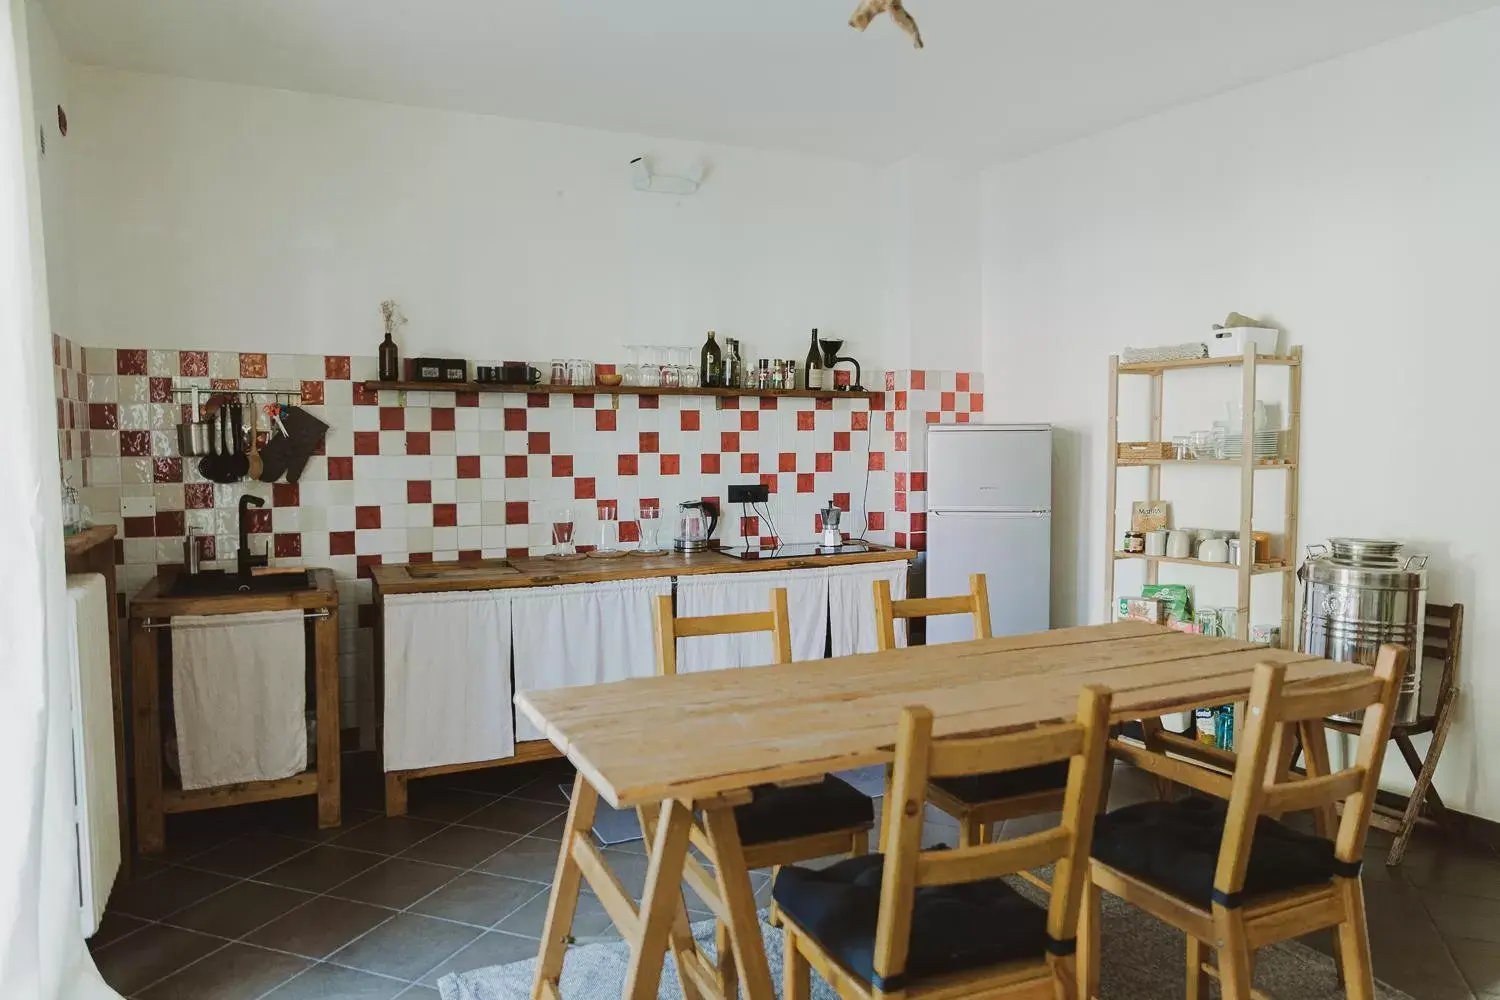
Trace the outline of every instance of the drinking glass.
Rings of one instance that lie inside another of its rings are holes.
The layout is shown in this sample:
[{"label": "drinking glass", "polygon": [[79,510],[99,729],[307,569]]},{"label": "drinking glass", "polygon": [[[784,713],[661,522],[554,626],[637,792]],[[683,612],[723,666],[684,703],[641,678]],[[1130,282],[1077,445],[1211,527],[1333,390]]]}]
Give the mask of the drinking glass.
[{"label": "drinking glass", "polygon": [[659,505],[643,503],[639,510],[639,532],[640,536],[638,551],[644,554],[658,553],[662,551],[660,536],[661,519]]},{"label": "drinking glass", "polygon": [[552,540],[554,548],[554,555],[560,558],[576,556],[574,514],[571,507],[561,506],[554,511],[552,519]]},{"label": "drinking glass", "polygon": [[565,385],[569,383],[569,370],[567,361],[563,359],[553,359],[551,363],[551,375],[550,384],[557,385]]},{"label": "drinking glass", "polygon": [[1215,458],[1212,430],[1194,430],[1191,435],[1191,450],[1194,458],[1206,460]]},{"label": "drinking glass", "polygon": [[629,359],[628,363],[624,365],[621,371],[623,385],[630,386],[640,385],[639,355],[640,350],[638,346],[632,346],[627,347]]},{"label": "drinking glass", "polygon": [[599,556],[609,556],[619,554],[618,537],[618,503],[614,501],[600,501],[597,506],[597,518],[599,526],[599,537],[595,552]]},{"label": "drinking glass", "polygon": [[657,358],[657,348],[647,345],[640,347],[640,384],[644,387],[656,387],[661,385],[661,371],[660,364]]}]

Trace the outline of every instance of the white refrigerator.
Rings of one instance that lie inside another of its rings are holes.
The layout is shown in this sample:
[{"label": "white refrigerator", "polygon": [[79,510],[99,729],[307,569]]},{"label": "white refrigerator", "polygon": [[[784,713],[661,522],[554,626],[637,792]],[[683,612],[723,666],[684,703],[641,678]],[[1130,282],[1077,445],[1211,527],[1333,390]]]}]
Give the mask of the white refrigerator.
[{"label": "white refrigerator", "polygon": [[[940,597],[968,592],[971,573],[986,574],[994,636],[1041,631],[1050,627],[1052,428],[1044,424],[954,424],[927,427],[927,530],[926,595]],[[967,616],[942,616],[927,619],[928,644],[972,639],[972,624]]]}]

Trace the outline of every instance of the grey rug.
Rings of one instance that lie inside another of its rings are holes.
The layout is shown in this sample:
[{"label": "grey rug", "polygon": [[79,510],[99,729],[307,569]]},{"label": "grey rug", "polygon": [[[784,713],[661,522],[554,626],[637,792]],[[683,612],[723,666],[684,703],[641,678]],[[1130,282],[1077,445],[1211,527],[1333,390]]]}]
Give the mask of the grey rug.
[{"label": "grey rug", "polygon": [[[1104,911],[1101,1000],[1181,1000],[1185,994],[1185,941],[1180,933],[1106,893]],[[1341,1000],[1346,995],[1337,987],[1333,960],[1299,943],[1287,942],[1258,951],[1254,986],[1279,1000]],[[626,947],[619,941],[584,945],[569,950],[560,984],[563,1000],[615,1000],[621,995],[628,959]],[[444,976],[437,984],[443,1000],[529,1000],[535,965],[534,959]],[[766,924],[761,924],[773,980],[779,987],[782,964],[782,934]],[[682,1000],[672,957],[668,957],[659,994],[660,1000]],[[693,925],[695,937],[712,953],[713,922],[706,921]],[[813,973],[812,1000],[838,1000],[834,992]],[[1409,995],[1377,982],[1378,1000],[1414,1000]],[[1018,889],[1037,891],[1022,883]]]}]

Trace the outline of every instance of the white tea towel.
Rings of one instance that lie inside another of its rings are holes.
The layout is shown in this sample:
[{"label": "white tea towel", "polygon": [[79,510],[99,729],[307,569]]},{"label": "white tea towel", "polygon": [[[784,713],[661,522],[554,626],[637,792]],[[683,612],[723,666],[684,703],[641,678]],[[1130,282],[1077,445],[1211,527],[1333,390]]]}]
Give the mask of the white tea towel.
[{"label": "white tea towel", "polygon": [[[671,594],[671,578],[653,578],[511,590],[515,686],[518,691],[543,690],[653,676],[655,672],[654,608],[657,597]],[[546,737],[527,717],[516,713],[516,740],[534,740]]]},{"label": "white tea towel", "polygon": [[[828,579],[822,569],[685,576],[678,578],[677,615],[691,617],[768,611],[771,606],[770,595],[773,587],[787,588],[793,661],[823,659],[827,638]],[[678,643],[678,669],[680,673],[769,664],[773,658],[770,632],[681,639]]]},{"label": "white tea towel", "polygon": [[306,689],[307,661],[303,612],[294,610],[205,616],[176,616],[171,619],[173,692],[182,788],[192,790],[242,782],[285,778],[307,770]]},{"label": "white tea towel", "polygon": [[387,595],[383,602],[384,659],[384,769],[392,771],[506,758],[515,754],[511,675],[512,599],[505,590],[423,594]]},{"label": "white tea towel", "polygon": [[[874,609],[874,581],[882,579],[889,581],[893,601],[903,600],[907,595],[907,561],[898,560],[883,562],[831,567],[828,571],[828,596],[832,655],[836,657],[877,651]],[[895,623],[897,646],[906,646],[906,622],[899,620]]]}]

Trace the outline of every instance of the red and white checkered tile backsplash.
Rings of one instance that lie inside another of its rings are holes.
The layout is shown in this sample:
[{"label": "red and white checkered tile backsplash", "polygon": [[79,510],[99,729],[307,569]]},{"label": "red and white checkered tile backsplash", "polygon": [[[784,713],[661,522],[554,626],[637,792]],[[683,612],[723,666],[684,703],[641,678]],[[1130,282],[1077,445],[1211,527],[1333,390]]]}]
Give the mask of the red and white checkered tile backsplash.
[{"label": "red and white checkered tile backsplash", "polygon": [[[119,586],[132,593],[163,565],[180,563],[187,531],[200,535],[200,557],[227,563],[236,553],[237,499],[248,491],[269,501],[251,515],[251,545],[279,562],[334,568],[344,599],[342,654],[346,726],[372,694],[366,678],[372,649],[369,568],[383,562],[455,560],[549,551],[553,514],[566,507],[578,522],[576,540],[586,548],[598,543],[598,509],[613,507],[623,545],[639,539],[635,514],[642,505],[658,506],[670,534],[675,503],[703,497],[723,499],[730,484],[763,483],[771,490],[770,518],[786,540],[810,540],[819,529],[816,511],[830,500],[853,515],[845,524],[868,533],[873,540],[925,548],[925,484],[920,484],[922,424],[979,419],[983,399],[977,374],[928,371],[886,372],[886,393],[872,401],[592,395],[367,391],[361,381],[375,377],[375,358],[190,351],[87,349],[55,337],[60,443],[64,463],[95,522],[119,525]],[[178,457],[174,427],[185,408],[170,389],[195,383],[207,388],[300,391],[303,405],[331,426],[322,453],[313,457],[299,484],[217,485],[199,476],[196,460]],[[720,533],[728,545],[744,536],[772,542],[770,523],[758,513],[726,510]],[[121,517],[121,498],[154,497],[153,517]]]}]

